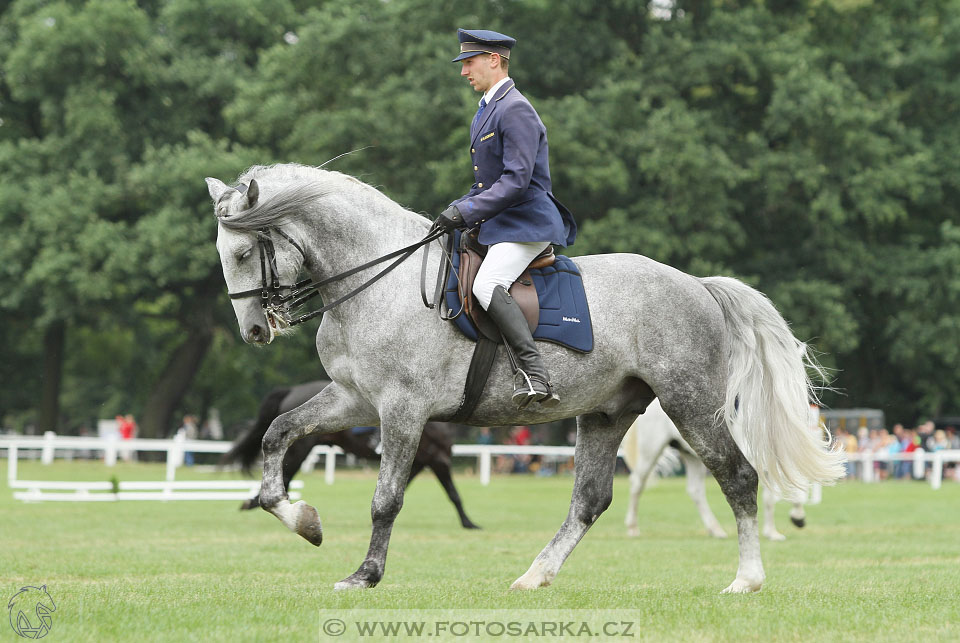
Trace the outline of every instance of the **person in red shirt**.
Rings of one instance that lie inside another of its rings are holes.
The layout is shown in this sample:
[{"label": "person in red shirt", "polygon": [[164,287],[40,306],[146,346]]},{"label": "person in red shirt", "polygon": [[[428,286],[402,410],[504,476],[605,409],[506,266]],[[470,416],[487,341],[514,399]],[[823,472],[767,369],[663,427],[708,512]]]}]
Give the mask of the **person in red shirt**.
[{"label": "person in red shirt", "polygon": [[[137,428],[136,423],[132,414],[124,416],[117,415],[116,419],[118,426],[118,432],[121,440],[126,441],[132,440],[135,436]],[[134,455],[132,450],[124,448],[120,452],[121,458],[125,461],[131,461]]]},{"label": "person in red shirt", "polygon": [[133,438],[134,427],[133,416],[131,415],[123,416],[117,415],[116,420],[118,424],[118,432],[122,440],[129,440]]}]

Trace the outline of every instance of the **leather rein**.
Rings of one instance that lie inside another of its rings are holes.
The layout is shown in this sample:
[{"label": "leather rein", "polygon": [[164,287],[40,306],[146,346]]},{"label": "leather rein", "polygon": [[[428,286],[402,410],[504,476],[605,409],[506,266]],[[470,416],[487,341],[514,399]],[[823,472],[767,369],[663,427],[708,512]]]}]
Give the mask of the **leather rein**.
[{"label": "leather rein", "polygon": [[[281,285],[272,235],[275,231],[295,248],[306,261],[306,256],[303,250],[292,237],[276,226],[256,230],[261,264],[261,287],[228,294],[231,299],[258,297],[264,311],[289,326],[297,325],[321,315],[360,293],[398,266],[420,248],[429,244],[445,235],[445,231],[434,224],[423,239],[346,271],[318,281],[307,279],[288,285]],[[373,277],[343,296],[317,310],[298,316],[293,311],[310,299],[319,294],[319,288],[327,284],[336,282],[393,258],[397,259]]]}]

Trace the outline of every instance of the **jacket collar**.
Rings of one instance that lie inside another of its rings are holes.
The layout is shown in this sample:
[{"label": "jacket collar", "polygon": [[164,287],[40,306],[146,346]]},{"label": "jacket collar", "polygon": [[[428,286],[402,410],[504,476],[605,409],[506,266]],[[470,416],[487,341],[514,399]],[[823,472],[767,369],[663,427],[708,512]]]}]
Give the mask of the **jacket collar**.
[{"label": "jacket collar", "polygon": [[514,88],[515,83],[511,78],[497,90],[491,103],[486,106],[483,112],[475,130],[471,132],[471,144],[472,146],[476,138],[483,129],[501,99],[510,91]]},{"label": "jacket collar", "polygon": [[[513,81],[510,77],[506,76],[496,83],[494,91],[489,91],[485,93],[483,98],[487,100],[488,104],[497,100],[504,95],[502,92],[506,86],[513,84]],[[490,99],[487,99],[488,95]]]}]

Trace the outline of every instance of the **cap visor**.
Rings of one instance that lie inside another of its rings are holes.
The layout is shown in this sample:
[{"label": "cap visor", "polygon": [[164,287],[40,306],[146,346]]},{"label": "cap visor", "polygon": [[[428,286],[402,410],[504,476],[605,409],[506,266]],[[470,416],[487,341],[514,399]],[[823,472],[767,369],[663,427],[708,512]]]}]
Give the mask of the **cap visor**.
[{"label": "cap visor", "polygon": [[477,51],[472,51],[470,52],[463,52],[451,61],[453,62],[457,62],[467,58],[482,54],[487,52]]}]

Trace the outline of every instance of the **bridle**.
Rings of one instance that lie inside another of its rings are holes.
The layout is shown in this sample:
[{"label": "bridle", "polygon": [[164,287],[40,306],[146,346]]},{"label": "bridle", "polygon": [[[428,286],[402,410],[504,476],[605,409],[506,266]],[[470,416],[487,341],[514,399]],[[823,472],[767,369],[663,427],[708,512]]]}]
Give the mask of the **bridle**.
[{"label": "bridle", "polygon": [[[231,299],[241,299],[259,296],[261,305],[265,312],[270,313],[287,323],[291,323],[287,317],[289,304],[295,293],[310,283],[309,279],[286,286],[282,285],[276,261],[276,252],[272,237],[272,232],[276,232],[294,247],[306,261],[306,256],[303,250],[292,237],[277,227],[257,229],[256,234],[260,258],[261,278],[261,287],[239,292],[227,293]],[[287,294],[282,293],[287,290]]]},{"label": "bridle", "polygon": [[[227,294],[232,299],[259,297],[261,306],[269,321],[271,316],[287,326],[294,326],[319,316],[353,297],[372,285],[407,259],[420,248],[442,237],[446,232],[434,224],[422,240],[348,270],[315,282],[309,278],[286,286],[281,283],[272,233],[276,232],[294,247],[306,262],[306,253],[293,238],[278,227],[267,227],[256,230],[261,266],[261,284],[259,288]],[[304,303],[319,294],[319,288],[327,284],[336,282],[393,258],[397,259],[373,277],[345,295],[319,309],[300,315],[296,314],[297,309]],[[246,193],[247,185],[241,184],[235,188],[242,193]]]}]

